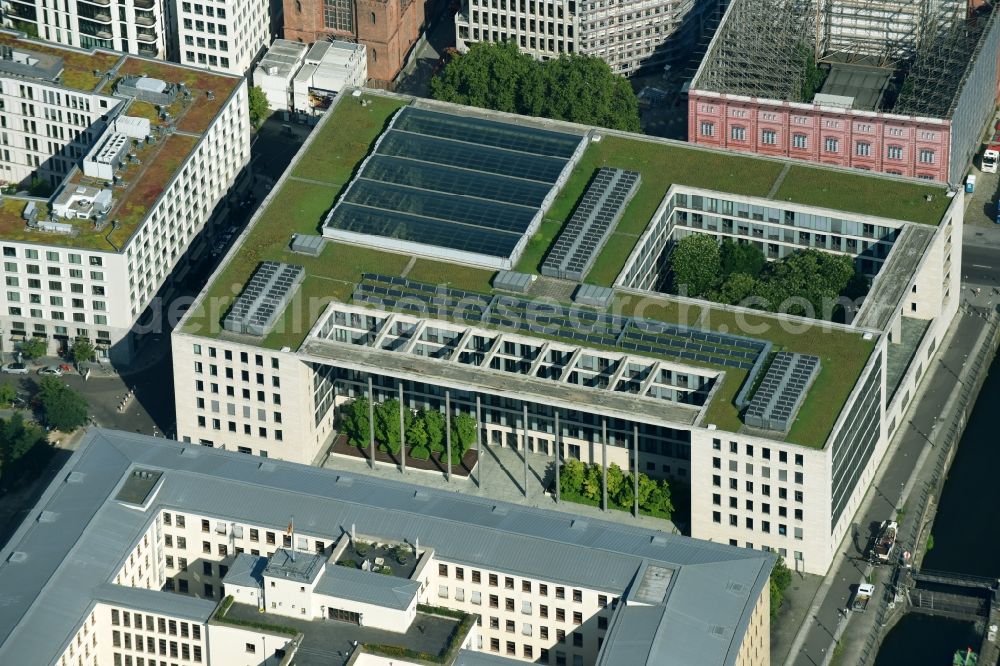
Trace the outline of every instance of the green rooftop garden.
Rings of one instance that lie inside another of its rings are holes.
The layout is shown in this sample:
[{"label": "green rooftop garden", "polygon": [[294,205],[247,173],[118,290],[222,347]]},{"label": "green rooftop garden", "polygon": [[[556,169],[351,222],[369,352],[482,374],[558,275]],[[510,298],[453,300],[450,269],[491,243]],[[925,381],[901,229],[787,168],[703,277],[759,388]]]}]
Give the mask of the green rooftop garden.
[{"label": "green rooftop garden", "polygon": [[[191,310],[182,331],[216,338],[221,332],[220,321],[259,263],[267,259],[305,265],[307,277],[273,330],[260,344],[271,349],[298,348],[330,299],[347,302],[363,272],[405,276],[410,279],[488,295],[493,271],[329,241],[318,258],[289,252],[292,232],[318,234],[326,215],[403,100],[366,93],[363,107],[356,98],[343,96],[318,129],[312,141],[292,165],[289,176],[257,218],[247,238],[207,290],[199,307]],[[767,196],[786,165],[776,161],[716,153],[639,139],[607,136],[587,147],[580,164],[554,202],[535,237],[531,239],[515,270],[535,273],[547,250],[570,215],[597,167],[608,165],[641,171],[643,182],[587,278],[587,282],[610,286],[672,183],[755,196]],[[666,297],[638,298],[623,294],[612,307],[613,312],[771,340],[775,351],[787,350],[820,356],[822,368],[788,435],[787,441],[821,448],[876,343],[856,333],[815,322],[803,330],[783,330],[778,319],[762,313],[739,316],[709,304],[684,304]],[[792,165],[778,192],[790,188],[793,201],[931,223],[941,216],[948,202],[941,187],[929,185],[925,188],[936,193],[932,205],[922,201],[923,185],[824,171],[840,189],[811,191],[810,173],[821,169]],[[743,427],[733,401],[746,378],[746,371],[707,364],[710,368],[727,371],[703,419],[725,431],[737,431]],[[903,203],[890,214],[897,187]],[[560,339],[559,334],[540,336]]]},{"label": "green rooftop garden", "polygon": [[84,91],[92,91],[101,80],[93,74],[95,70],[105,72],[109,70],[121,59],[122,55],[110,52],[95,51],[91,53],[65,48],[60,48],[38,41],[17,39],[12,33],[0,33],[0,44],[34,51],[62,58],[63,62],[62,82],[66,86],[73,89]]},{"label": "green rooftop garden", "polygon": [[[933,225],[939,224],[951,200],[946,197],[947,187],[931,182],[925,184],[891,180],[884,177],[878,178],[858,173],[836,171],[796,164],[791,167],[774,196],[776,200],[836,209],[894,219]],[[929,202],[925,199],[928,194],[933,199]]]}]

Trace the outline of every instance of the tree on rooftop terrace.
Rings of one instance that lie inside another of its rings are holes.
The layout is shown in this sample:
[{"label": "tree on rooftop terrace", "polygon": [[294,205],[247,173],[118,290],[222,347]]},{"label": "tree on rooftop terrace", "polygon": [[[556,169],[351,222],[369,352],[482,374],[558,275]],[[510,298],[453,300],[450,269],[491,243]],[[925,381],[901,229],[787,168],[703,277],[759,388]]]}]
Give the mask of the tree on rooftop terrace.
[{"label": "tree on rooftop terrace", "polygon": [[423,422],[428,438],[427,448],[432,452],[442,452],[446,449],[445,434],[445,422],[444,415],[433,409],[421,411],[418,417]]},{"label": "tree on rooftop terrace", "polygon": [[[375,437],[381,444],[381,449],[390,451],[393,455],[398,454],[401,444],[401,436],[399,416],[400,412],[400,402],[396,399],[390,399],[375,406]],[[412,420],[412,414],[406,409],[404,420],[408,416]]]},{"label": "tree on rooftop terrace", "polygon": [[360,447],[368,445],[370,436],[369,405],[367,398],[360,397],[345,406],[343,413],[343,429],[352,445]]},{"label": "tree on rooftop terrace", "polygon": [[412,456],[425,460],[429,458],[428,442],[429,441],[424,421],[419,418],[413,418],[406,428],[406,442]]},{"label": "tree on rooftop terrace", "polygon": [[677,241],[671,257],[671,288],[673,292],[694,297],[703,296],[712,288],[719,278],[721,265],[719,244],[713,237],[701,234],[692,234]]},{"label": "tree on rooftop terrace", "polygon": [[473,45],[468,53],[453,58],[431,82],[431,94],[434,99],[501,111],[570,121],[632,131],[640,131],[638,103],[630,84],[625,78],[615,75],[604,61],[595,57],[566,54],[543,63],[520,51],[514,41],[497,43],[484,42]]},{"label": "tree on rooftop terrace", "polygon": [[259,86],[249,86],[248,92],[249,119],[254,128],[259,127],[269,115],[270,109],[269,103],[265,93]]},{"label": "tree on rooftop terrace", "polygon": [[563,493],[580,493],[585,474],[585,467],[582,462],[574,458],[569,458],[565,460],[561,469],[560,484],[560,491]]},{"label": "tree on rooftop terrace", "polygon": [[478,429],[475,419],[469,414],[461,413],[452,417],[452,462],[456,463],[460,462],[465,453],[475,444]]},{"label": "tree on rooftop terrace", "polygon": [[766,284],[764,296],[769,302],[772,310],[779,309],[790,314],[807,315],[805,304],[793,304],[790,299],[805,298],[813,309],[813,316],[823,316],[826,303],[833,301],[846,290],[855,278],[856,271],[853,260],[847,256],[830,254],[813,249],[799,250],[780,261],[771,263],[764,280]]}]

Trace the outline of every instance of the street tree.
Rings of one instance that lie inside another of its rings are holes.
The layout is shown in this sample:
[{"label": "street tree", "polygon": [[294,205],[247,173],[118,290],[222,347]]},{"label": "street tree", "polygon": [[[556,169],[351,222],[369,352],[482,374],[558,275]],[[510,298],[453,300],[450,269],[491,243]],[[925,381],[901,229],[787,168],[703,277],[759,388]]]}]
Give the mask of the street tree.
[{"label": "street tree", "polygon": [[265,93],[259,86],[249,86],[248,93],[249,119],[254,128],[258,128],[268,116],[270,111],[269,103]]},{"label": "street tree", "polygon": [[32,337],[20,343],[19,350],[26,359],[33,360],[41,357],[45,355],[47,351],[47,343],[44,338]]},{"label": "street tree", "polygon": [[9,382],[3,382],[0,386],[0,404],[5,405],[9,405],[17,398],[17,392],[15,387]]},{"label": "street tree", "polygon": [[43,413],[44,422],[52,428],[65,432],[70,432],[86,423],[88,408],[86,401],[79,393],[63,383],[60,379],[53,377],[44,377],[39,384],[38,401]]},{"label": "street tree", "polygon": [[75,364],[79,366],[84,363],[91,362],[95,359],[95,349],[89,338],[83,337],[79,337],[74,342],[70,350],[70,354]]},{"label": "street tree", "polygon": [[473,45],[467,53],[453,57],[437,77],[431,80],[431,94],[435,99],[507,112],[564,120],[630,131],[640,131],[637,99],[627,79],[614,74],[606,62],[597,57],[568,54],[543,62],[521,52],[513,40],[499,43],[482,42]]}]

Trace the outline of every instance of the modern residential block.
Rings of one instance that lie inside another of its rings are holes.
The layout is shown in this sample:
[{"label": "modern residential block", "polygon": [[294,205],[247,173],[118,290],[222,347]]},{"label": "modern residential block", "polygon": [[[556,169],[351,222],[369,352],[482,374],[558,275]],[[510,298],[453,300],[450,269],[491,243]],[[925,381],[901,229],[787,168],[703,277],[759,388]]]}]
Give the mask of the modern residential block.
[{"label": "modern residential block", "polygon": [[[340,95],[172,337],[178,436],[195,443],[307,463],[325,455],[346,405],[357,397],[401,401],[401,411],[428,409],[474,417],[480,443],[621,468],[671,480],[675,495],[690,500],[692,536],[779,553],[800,570],[824,574],[958,307],[964,195],[936,184],[726,153],[657,138],[519,117],[390,94]],[[849,257],[872,284],[862,301],[847,304],[843,324],[660,293],[668,257],[677,240],[693,233],[755,245],[772,261],[806,248]],[[576,281],[540,275],[544,258],[583,194],[602,166],[638,173],[637,187],[621,216],[610,216],[606,240],[583,281],[609,290],[592,295]],[[307,275],[288,305],[264,336],[239,335],[223,329],[222,321],[262,260],[304,266]],[[327,234],[318,257],[291,250],[292,234]],[[288,205],[309,200],[289,225]],[[337,146],[337,167],[330,167],[330,146]],[[255,248],[252,259],[239,246]]]},{"label": "modern residential block", "polygon": [[553,2],[529,0],[467,0],[455,17],[456,43],[459,50],[465,52],[473,43],[515,40],[521,50],[538,58],[547,59],[566,53],[598,56],[607,62],[616,73],[628,76],[641,70],[658,69],[692,49],[700,36],[707,17],[718,8],[717,0],[685,0],[681,2],[656,1],[615,3],[602,0],[565,0]]},{"label": "modern residential block", "polygon": [[960,184],[980,144],[981,133],[992,116],[1000,86],[1000,32],[995,5],[944,0],[926,3],[840,1],[825,3],[821,12],[812,3],[732,1],[690,86],[688,101],[688,140],[696,144]]},{"label": "modern residential block", "polygon": [[0,294],[0,338],[13,343],[31,336],[48,340],[52,352],[83,336],[95,341],[100,357],[127,363],[133,352],[133,325],[201,232],[249,159],[249,127],[245,83],[238,78],[101,50],[89,51],[49,46],[0,31],[0,109],[0,182],[52,194],[46,197],[7,195],[0,202],[0,229],[5,287]]},{"label": "modern residential block", "polygon": [[274,9],[271,2],[238,2],[225,0],[218,2],[159,0],[75,0],[56,6],[41,0],[4,0],[1,28],[15,29],[56,44],[87,49],[99,48],[172,61],[240,76],[246,74],[254,60],[271,41]]},{"label": "modern residential block", "polygon": [[40,664],[85,663],[113,664],[165,659],[212,666],[247,664],[477,664],[481,663],[636,664],[690,663],[747,666],[769,663],[769,575],[776,556],[598,520],[583,521],[561,513],[498,503],[397,483],[113,431],[92,430],[0,553],[0,659],[5,663]]},{"label": "modern residential block", "polygon": [[405,63],[407,55],[420,37],[425,21],[425,3],[409,0],[284,0],[284,39],[310,44],[336,39],[365,45],[367,74],[374,82],[387,83],[395,79]]}]

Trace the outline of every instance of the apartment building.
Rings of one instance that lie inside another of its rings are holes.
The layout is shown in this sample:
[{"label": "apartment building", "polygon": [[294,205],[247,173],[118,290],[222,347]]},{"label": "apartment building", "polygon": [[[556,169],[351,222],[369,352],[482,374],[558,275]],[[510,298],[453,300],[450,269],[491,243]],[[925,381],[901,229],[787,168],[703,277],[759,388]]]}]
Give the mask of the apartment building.
[{"label": "apartment building", "polygon": [[48,3],[43,0],[4,0],[3,27],[18,29],[45,40],[62,45],[86,49],[101,48],[155,58],[167,58],[170,27],[168,4],[157,0],[102,0],[90,1],[84,0],[62,3]]},{"label": "apartment building", "polygon": [[408,0],[283,0],[284,38],[309,44],[336,39],[365,45],[367,59],[367,75],[374,81],[385,83],[393,81],[402,68],[410,51],[419,39],[425,24],[425,3]]},{"label": "apartment building", "polygon": [[391,482],[112,431],[92,430],[0,554],[0,581],[9,601],[0,612],[0,658],[9,663],[56,664],[257,664],[304,663],[317,648],[339,663],[420,663],[419,654],[431,654],[448,664],[468,663],[481,653],[503,658],[496,663],[607,664],[687,663],[749,665],[769,663],[769,576],[775,556],[604,521],[583,521],[561,513],[497,503]]},{"label": "apartment building", "polygon": [[456,42],[458,49],[464,52],[474,43],[515,40],[522,51],[542,59],[552,58],[568,52],[596,56],[606,61],[616,73],[628,76],[643,70],[658,69],[691,49],[700,35],[705,16],[718,6],[713,0],[686,0],[682,2],[654,1],[617,3],[601,0],[565,1],[529,0],[468,0],[455,16]]},{"label": "apartment building", "polygon": [[275,9],[270,2],[186,1],[136,0],[127,2],[116,0],[77,0],[60,4],[37,0],[3,0],[3,27],[15,29],[56,44],[85,49],[99,48],[176,62],[240,76],[247,73],[258,54],[271,42]]},{"label": "apartment building", "polygon": [[272,13],[271,2],[203,2],[196,0],[176,2],[173,10],[175,23],[171,35],[174,52],[170,59],[190,66],[205,67],[213,71],[241,76],[249,72],[254,61],[268,46],[274,37],[271,33]]},{"label": "apartment building", "polygon": [[[677,495],[690,493],[692,536],[777,552],[804,572],[824,573],[958,307],[963,195],[929,183],[880,177],[877,184],[890,201],[911,201],[892,218],[877,215],[878,203],[856,196],[876,177],[828,169],[824,199],[803,184],[815,176],[792,163],[727,155],[659,139],[522,118],[397,96],[341,95],[289,169],[319,177],[329,145],[341,146],[343,159],[357,161],[356,177],[319,225],[324,237],[286,234],[287,177],[278,183],[219,270],[226,282],[209,283],[172,337],[178,437],[207,445],[306,463],[326,453],[344,406],[360,396],[377,403],[396,398],[405,410],[437,409],[451,418],[466,413],[478,424],[479,445],[514,447],[562,460],[573,458],[671,480]],[[844,324],[660,294],[666,257],[676,240],[691,233],[755,244],[772,261],[804,248],[849,256],[873,284]],[[565,212],[582,199],[579,215],[593,220],[545,250],[527,244],[557,201]],[[753,392],[759,377],[785,385],[783,365],[767,364],[777,346],[784,360],[807,373],[802,389],[777,401],[790,406],[782,418],[768,416],[771,397]],[[588,282],[611,287],[585,290],[575,280],[538,275],[537,256],[560,257],[566,247]],[[607,181],[594,167],[639,169],[634,194],[584,192]],[[240,244],[263,249],[273,261],[253,265],[238,260]],[[665,174],[629,160],[639,153],[663,164],[686,164]],[[735,194],[722,173],[754,174]],[[396,197],[397,183],[421,183],[405,200]],[[631,196],[646,201],[644,211],[625,204]],[[617,214],[591,202],[618,201]],[[232,280],[247,284],[234,303]],[[270,304],[265,311],[254,305],[258,293]],[[767,195],[786,168],[777,196]],[[479,200],[471,210],[462,198],[472,194]],[[632,235],[620,243],[615,228]],[[518,158],[502,152],[518,145]]]},{"label": "apartment building", "polygon": [[47,198],[8,195],[0,203],[0,233],[5,287],[0,295],[0,328],[9,346],[30,337],[47,339],[53,352],[84,336],[95,342],[100,358],[128,362],[134,352],[133,326],[206,225],[250,157],[245,83],[241,79],[121,54],[54,47],[0,32],[0,109],[0,180],[15,185],[40,187],[53,193]]}]

